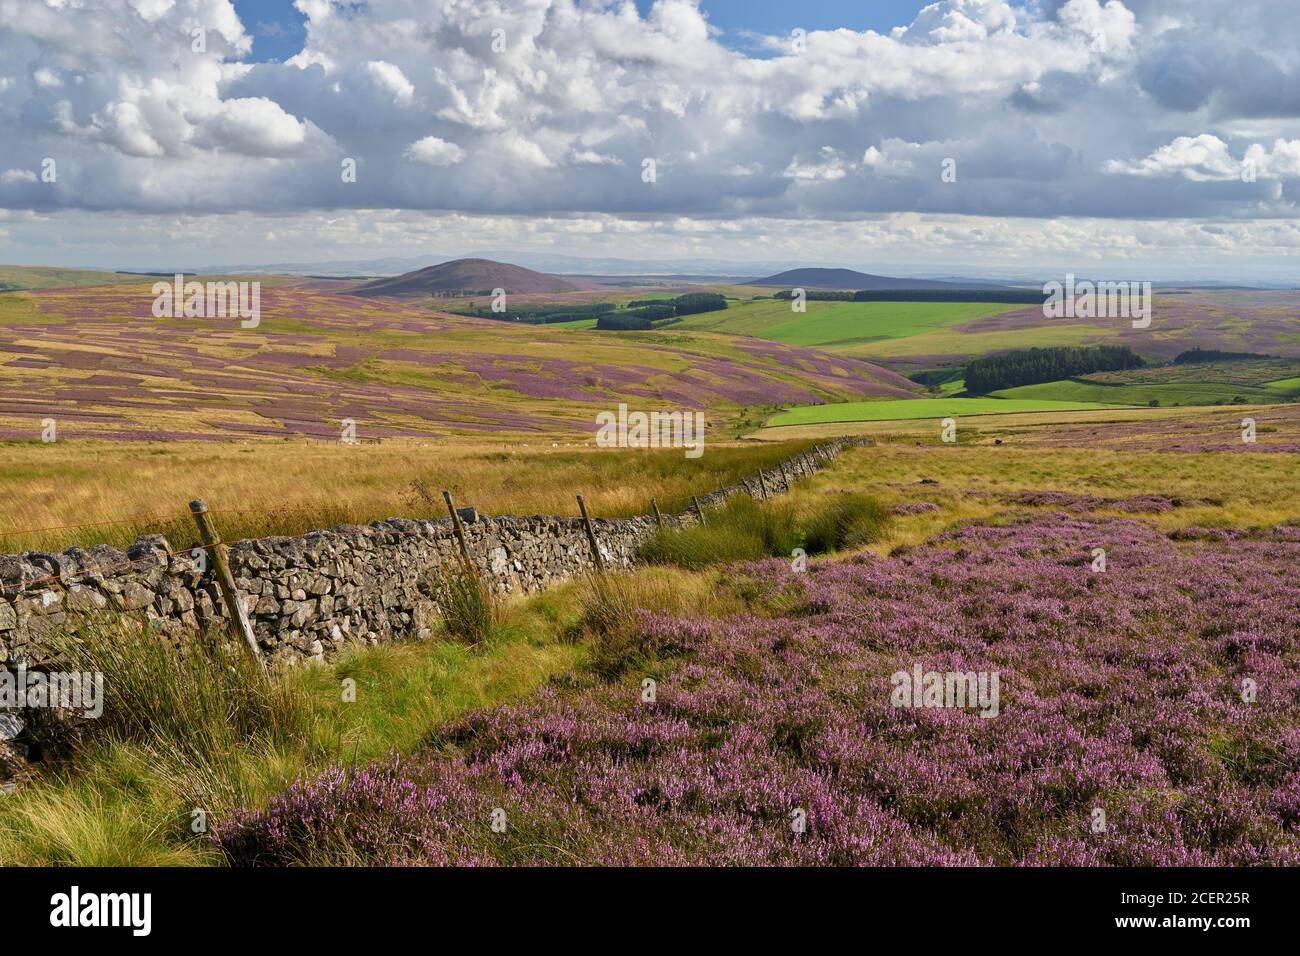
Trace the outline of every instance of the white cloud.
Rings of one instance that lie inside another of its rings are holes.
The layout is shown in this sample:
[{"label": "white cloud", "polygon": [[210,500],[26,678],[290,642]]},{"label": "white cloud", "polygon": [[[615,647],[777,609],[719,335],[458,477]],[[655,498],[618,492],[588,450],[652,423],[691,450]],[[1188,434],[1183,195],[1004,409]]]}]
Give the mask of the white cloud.
[{"label": "white cloud", "polygon": [[257,157],[268,157],[290,155],[296,152],[308,142],[309,126],[286,112],[278,103],[263,97],[225,100],[218,112],[205,126],[205,133],[213,143],[223,149]]},{"label": "white cloud", "polygon": [[623,165],[623,161],[615,156],[603,154],[589,149],[571,151],[567,160],[573,164],[586,165]]},{"label": "white cloud", "polygon": [[556,164],[549,158],[538,144],[517,133],[509,132],[501,134],[495,138],[501,149],[512,158],[526,165],[544,168],[551,168]]},{"label": "white cloud", "polygon": [[1245,174],[1261,179],[1300,178],[1300,140],[1276,139],[1272,149],[1257,143],[1249,145],[1241,159],[1234,158],[1227,143],[1211,133],[1193,137],[1179,137],[1139,161],[1111,160],[1103,167],[1110,173],[1149,177],[1168,177],[1179,176],[1195,182],[1242,180]]},{"label": "white cloud", "polygon": [[414,97],[415,89],[399,67],[385,61],[371,61],[366,64],[366,69],[379,86],[391,94],[395,104],[403,106],[410,105]]},{"label": "white cloud", "polygon": [[433,166],[449,166],[460,162],[466,155],[465,150],[457,145],[434,136],[427,136],[413,143],[406,149],[405,154],[408,158]]},{"label": "white cloud", "polygon": [[791,179],[805,181],[832,181],[844,178],[848,173],[850,167],[836,149],[830,146],[822,146],[815,157],[807,160],[793,159],[782,174]]},{"label": "white cloud", "polygon": [[12,168],[0,173],[0,183],[9,184],[24,182],[34,183],[38,182],[38,177],[32,170]]}]

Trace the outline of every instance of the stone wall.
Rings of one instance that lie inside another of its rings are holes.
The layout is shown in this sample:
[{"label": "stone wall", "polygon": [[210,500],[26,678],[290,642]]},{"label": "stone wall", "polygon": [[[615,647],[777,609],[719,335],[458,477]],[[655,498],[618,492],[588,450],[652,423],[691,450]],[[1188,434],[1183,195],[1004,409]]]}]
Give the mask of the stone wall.
[{"label": "stone wall", "polygon": [[[400,518],[285,537],[242,540],[229,546],[230,565],[264,655],[283,660],[322,659],[351,644],[426,636],[438,611],[441,582],[458,561],[458,546],[450,518],[416,520]],[[157,629],[178,635],[225,625],[226,612],[212,571],[202,572],[189,550],[174,550],[162,536],[143,537],[125,551],[105,545],[56,553],[36,552],[0,556],[0,666],[41,666],[47,659],[45,635],[68,627],[70,617],[91,613],[127,612],[142,615]],[[460,509],[471,559],[500,593],[530,593],[587,571],[594,565],[581,519],[543,516],[493,518]],[[702,505],[717,504],[730,494],[781,494],[799,476],[811,474],[855,441],[838,439],[795,457],[772,470],[699,498]],[[631,568],[639,544],[655,530],[654,517],[592,521],[608,568]],[[664,522],[679,525],[695,520],[694,514],[664,516]]]}]

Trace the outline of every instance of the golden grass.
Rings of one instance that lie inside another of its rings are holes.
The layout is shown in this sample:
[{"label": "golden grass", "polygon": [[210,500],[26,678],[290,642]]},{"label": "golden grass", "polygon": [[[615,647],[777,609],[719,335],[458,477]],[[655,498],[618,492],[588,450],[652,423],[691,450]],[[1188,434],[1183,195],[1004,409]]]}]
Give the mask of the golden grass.
[{"label": "golden grass", "polygon": [[457,503],[498,515],[577,514],[575,494],[583,493],[593,516],[610,517],[649,513],[652,496],[664,512],[686,510],[691,495],[708,493],[803,450],[808,443],[710,443],[703,457],[688,460],[680,450],[616,450],[584,445],[492,444],[478,440],[455,443],[408,441],[347,445],[337,442],[107,442],[8,443],[0,445],[0,554],[105,542],[123,545],[146,533],[166,533],[177,548],[195,536],[186,505],[195,497],[207,500],[225,540],[272,534],[297,534],[342,523],[361,523],[389,517],[444,517],[441,491],[450,489]]},{"label": "golden grass", "polygon": [[[1162,513],[1130,515],[1166,530],[1191,526],[1267,526],[1300,517],[1300,474],[1295,455],[1116,451],[1103,449],[1018,448],[1005,446],[884,444],[848,451],[831,470],[797,485],[791,501],[797,507],[808,507],[807,498],[838,490],[865,492],[888,504],[929,501],[941,506],[938,512],[898,517],[888,538],[870,549],[884,554],[901,544],[918,544],[958,522],[996,518],[1012,508],[996,499],[962,494],[968,492],[1059,491],[1114,499],[1149,494],[1222,502],[1177,508]],[[925,478],[939,482],[935,485],[914,485]]]}]

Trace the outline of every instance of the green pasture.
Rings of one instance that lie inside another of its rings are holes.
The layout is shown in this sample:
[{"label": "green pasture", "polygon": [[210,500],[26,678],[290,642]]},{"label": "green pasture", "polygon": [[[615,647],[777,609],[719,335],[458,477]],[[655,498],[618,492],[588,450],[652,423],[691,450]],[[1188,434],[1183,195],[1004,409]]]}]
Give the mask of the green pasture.
[{"label": "green pasture", "polygon": [[768,420],[767,427],[845,422],[902,420],[1014,413],[1093,410],[1108,407],[1094,402],[1056,401],[983,397],[979,398],[946,398],[839,403],[820,405],[798,406],[778,413]]}]

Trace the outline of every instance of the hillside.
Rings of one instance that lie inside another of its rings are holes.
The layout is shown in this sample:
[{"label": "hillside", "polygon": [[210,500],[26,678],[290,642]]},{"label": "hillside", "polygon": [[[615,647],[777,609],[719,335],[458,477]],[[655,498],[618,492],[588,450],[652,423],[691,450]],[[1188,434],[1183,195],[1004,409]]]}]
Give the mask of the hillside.
[{"label": "hillside", "polygon": [[889,291],[900,290],[991,290],[1007,288],[1000,285],[984,283],[957,283],[935,280],[900,278],[869,274],[842,268],[804,268],[785,271],[762,279],[748,281],[748,285],[819,289]]},{"label": "hillside", "polygon": [[791,345],[699,332],[667,339],[654,334],[593,332],[509,323],[438,313],[423,302],[368,299],[269,282],[261,291],[261,321],[254,330],[225,319],[159,319],[151,314],[152,298],[137,285],[0,294],[0,438],[37,440],[43,417],[57,418],[60,438],[217,439],[307,436],[337,440],[342,419],[354,420],[361,438],[445,436],[450,433],[591,436],[597,413],[627,402],[653,408],[697,408],[709,412],[711,428],[745,420],[755,408],[881,398],[910,398],[916,386],[891,372],[857,359]]},{"label": "hillside", "polygon": [[575,286],[557,277],[510,264],[484,259],[459,259],[396,276],[375,280],[353,290],[353,294],[363,296],[387,296],[396,297],[480,293],[499,288],[510,294],[565,292],[575,291]]}]

